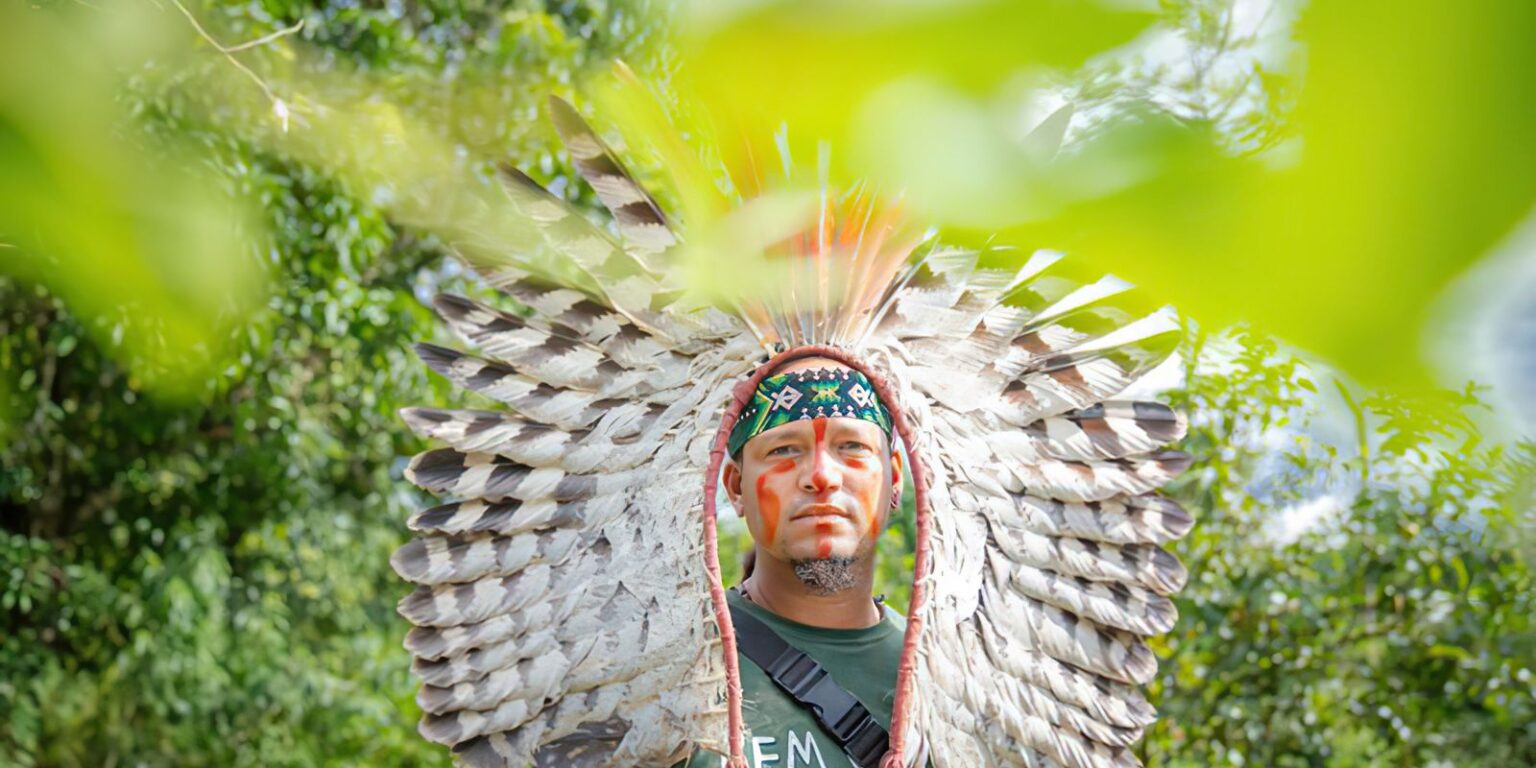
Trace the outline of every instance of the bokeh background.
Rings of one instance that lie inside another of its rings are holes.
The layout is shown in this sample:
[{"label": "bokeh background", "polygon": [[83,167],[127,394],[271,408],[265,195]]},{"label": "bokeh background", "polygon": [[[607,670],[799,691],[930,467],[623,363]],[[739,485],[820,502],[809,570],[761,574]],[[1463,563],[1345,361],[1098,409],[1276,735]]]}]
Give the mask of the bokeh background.
[{"label": "bokeh background", "polygon": [[[440,289],[483,294],[445,245],[471,236],[514,245],[521,233],[486,204],[494,164],[518,164],[566,198],[594,210],[542,112],[548,93],[573,97],[618,141],[654,116],[608,95],[614,59],[624,59],[681,125],[785,126],[835,149],[822,165],[831,182],[871,179],[952,242],[1063,250],[1085,276],[1109,272],[1137,284],[1147,306],[1176,305],[1187,331],[1179,355],[1142,387],[1189,411],[1195,467],[1170,490],[1200,521],[1176,551],[1192,572],[1152,693],[1164,717],[1138,749],[1148,766],[1515,766],[1536,764],[1536,489],[1536,152],[1536,5],[1522,0],[1304,3],[1293,0],[742,2],[347,0],[51,0],[0,6],[0,766],[448,765],[447,753],[421,740],[395,600],[406,591],[386,564],[420,498],[400,478],[405,458],[421,448],[395,414],[404,405],[462,402],[409,353],[413,340],[448,341],[424,302]],[[910,517],[882,540],[881,589],[900,607],[909,595]],[[722,535],[730,581],[747,534],[727,520]],[[638,171],[655,172],[665,157],[633,142]]]}]

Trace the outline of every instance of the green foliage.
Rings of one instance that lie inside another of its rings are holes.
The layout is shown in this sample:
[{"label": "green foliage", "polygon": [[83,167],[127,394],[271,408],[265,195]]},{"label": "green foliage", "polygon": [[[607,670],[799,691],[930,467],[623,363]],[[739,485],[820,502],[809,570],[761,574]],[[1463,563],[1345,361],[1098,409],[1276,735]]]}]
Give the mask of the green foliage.
[{"label": "green foliage", "polygon": [[[218,188],[255,202],[272,239],[244,256],[271,291],[234,325],[202,316],[203,349],[182,350],[183,337],[139,338],[158,327],[140,312],[165,308],[163,301],[86,268],[55,239],[24,242],[29,257],[50,262],[46,282],[33,270],[0,281],[0,644],[0,764],[27,766],[168,765],[448,765],[448,753],[414,733],[416,684],[400,644],[407,627],[393,607],[406,588],[388,568],[388,555],[405,539],[404,518],[424,503],[399,477],[404,458],[421,448],[395,415],[401,406],[446,401],[447,387],[415,359],[410,341],[446,340],[421,300],[457,274],[430,233],[402,230],[372,188],[276,151],[246,113],[206,109],[228,94],[198,90],[207,80],[179,76],[128,79],[125,113],[90,127],[104,133],[119,127],[194,155]],[[277,0],[196,8],[212,31],[233,43],[302,20],[320,55],[305,64],[321,72],[338,56],[394,83],[408,109],[452,110],[454,102],[428,99],[445,63],[467,60],[498,73],[500,115],[468,137],[443,120],[438,139],[560,174],[535,125],[541,96],[591,62],[625,51],[634,14],[606,3],[413,6],[405,25],[388,9],[341,2],[297,5]],[[117,205],[155,191],[115,175],[112,165],[79,179],[79,188]],[[156,398],[144,370],[160,370],[164,349],[198,352],[200,365],[176,369],[180,398]],[[221,254],[202,254],[215,276],[240,277]],[[76,286],[92,285],[114,302],[78,302]],[[66,155],[83,147],[66,134],[49,151]],[[204,50],[207,68],[228,67],[219,55]],[[87,231],[96,221],[82,213],[72,223]],[[249,80],[235,79],[229,87],[257,91]]]},{"label": "green foliage", "polygon": [[[93,765],[112,762],[241,765],[312,765],[338,755],[365,762],[428,762],[442,757],[398,724],[411,718],[409,665],[397,646],[404,627],[391,608],[400,587],[384,564],[402,537],[398,523],[414,504],[392,469],[416,444],[399,429],[396,407],[435,394],[407,344],[431,327],[411,287],[422,261],[437,254],[390,252],[397,235],[376,214],[336,195],[322,180],[253,160],[251,176],[284,189],[272,198],[274,219],[305,218],[316,226],[288,227],[271,279],[285,288],[232,344],[241,351],[192,403],[173,404],[147,399],[125,368],[95,344],[56,298],[33,286],[2,284],[13,412],[31,414],[5,447],[0,495],[7,530],[0,548],[0,572],[11,573],[0,599],[7,630],[0,634],[0,687],[12,713],[0,746],[22,765]],[[311,208],[306,199],[331,200]]]},{"label": "green foliage", "polygon": [[[305,86],[330,99],[350,85],[362,95],[322,142],[280,133],[266,97],[167,8],[153,29],[185,44],[156,69],[49,30],[26,46],[14,45],[22,13],[91,18],[91,5],[0,10],[0,88],[0,199],[37,205],[51,216],[40,230],[7,206],[0,224],[0,508],[0,764],[30,766],[165,765],[447,765],[447,752],[420,739],[396,599],[406,590],[386,565],[408,513],[422,503],[398,477],[403,458],[420,448],[394,414],[400,405],[443,402],[449,393],[409,354],[408,342],[440,333],[419,300],[457,275],[443,264],[433,213],[398,206],[398,178],[335,159],[356,144],[388,153],[400,134],[433,139],[433,151],[465,149],[471,179],[487,159],[515,159],[573,197],[537,102],[613,54],[642,54],[651,30],[631,5],[610,2],[388,3],[257,1],[191,7],[222,41],[248,40],[303,20],[300,34],[237,56],[281,88],[296,121],[324,124]],[[1165,715],[1140,749],[1150,765],[1399,766],[1536,764],[1536,704],[1532,703],[1536,450],[1482,445],[1469,419],[1474,390],[1437,403],[1344,393],[1356,433],[1333,441],[1315,405],[1333,396],[1317,374],[1264,335],[1194,336],[1186,383],[1172,395],[1191,414],[1196,468],[1173,490],[1200,522],[1178,551],[1192,574],[1153,694]],[[1396,137],[1372,167],[1406,169],[1405,190],[1439,173],[1446,189],[1494,164],[1501,201],[1520,197],[1522,164],[1496,162],[1508,148],[1497,111],[1527,103],[1508,95],[1450,113],[1458,124]],[[1223,150],[1278,147],[1294,94],[1286,77],[1266,69],[1223,84],[1181,82],[1182,117],[1210,127]],[[1250,283],[1294,306],[1294,281],[1330,276],[1358,288],[1339,258],[1274,239],[1290,284],[1222,268],[1171,271],[1211,301],[1243,301]],[[199,265],[204,283],[183,283],[199,193],[259,206],[262,238]],[[908,604],[914,535],[909,507],[881,540],[877,588],[899,608]],[[1226,2],[1166,2],[1163,11],[1209,53],[1228,48]],[[1469,219],[1420,205],[1413,215],[1471,229],[1421,244],[1444,255],[1439,270],[1496,229],[1502,208]],[[1149,237],[1093,253],[1164,265],[1182,249]],[[1404,61],[1361,36],[1357,58],[1335,39],[1324,72],[1346,72],[1365,55],[1393,68]],[[1157,227],[1116,229],[1126,239],[1161,230],[1157,212],[1206,210],[1172,193],[1157,206],[1126,208]],[[1054,63],[1075,63],[1095,43],[1140,29],[1135,21],[1064,42]],[[165,188],[178,219],[153,216],[166,162],[190,157],[201,167]],[[1372,103],[1344,140],[1391,133],[1392,103]],[[1108,104],[1130,75],[1112,71],[1080,87],[1081,102]],[[746,529],[725,521],[721,549],[728,584],[736,580]],[[1455,101],[1464,78],[1436,76],[1420,111]],[[1311,28],[1336,37],[1367,11],[1329,10]],[[47,85],[66,103],[109,92],[97,115],[37,101]],[[268,289],[226,318],[221,285],[242,298],[244,277]],[[61,52],[104,56],[27,80]],[[1402,310],[1421,294],[1361,301],[1359,311]],[[1422,25],[1412,14],[1382,13],[1395,40]],[[1215,185],[1207,190],[1261,214],[1281,210]],[[1454,143],[1458,126],[1494,132],[1489,143]],[[1416,58],[1404,84],[1456,56]],[[1194,252],[1248,252],[1216,237]],[[1168,163],[1201,184],[1210,166],[1184,165]],[[1293,525],[1306,509],[1324,510],[1314,527]],[[1502,74],[1519,86],[1531,70],[1509,65]],[[1436,48],[1456,53],[1469,26]],[[1472,69],[1511,51],[1492,45]],[[152,397],[171,380],[182,398]],[[1395,255],[1385,274],[1414,271]],[[378,128],[407,121],[415,133]]]},{"label": "green foliage", "polygon": [[[1136,283],[1215,327],[1245,321],[1290,340],[1371,385],[1415,392],[1431,382],[1421,352],[1427,308],[1450,282],[1511,234],[1536,203],[1536,112],[1526,107],[1536,89],[1536,60],[1527,37],[1536,24],[1536,5],[1523,0],[1451,5],[1433,0],[1302,3],[1297,0],[1160,0],[1161,19],[1116,2],[964,3],[784,2],[711,4],[695,34],[683,37],[682,60],[705,63],[683,73],[691,94],[745,124],[764,115],[809,133],[808,158],[818,138],[833,142],[832,173],[903,190],[917,219],[971,240],[1063,249]],[[1063,99],[1077,111],[1066,151],[1038,153],[1027,132]],[[1142,47],[1116,48],[1141,33]]]},{"label": "green foliage", "polygon": [[120,98],[129,72],[144,71],[152,60],[172,70],[182,62],[175,47],[145,15],[113,9],[92,11],[79,7],[42,10],[9,3],[0,8],[0,180],[0,241],[8,245],[0,271],[46,285],[81,316],[112,319],[80,328],[85,335],[121,350],[135,377],[152,383],[160,394],[187,396],[216,365],[227,336],[261,300],[264,284],[253,254],[262,250],[253,212],[198,161],[199,152],[182,142],[159,140],[144,122],[132,118],[138,99]]},{"label": "green foliage", "polygon": [[[1191,344],[1188,386],[1175,397],[1194,417],[1186,447],[1197,455],[1196,468],[1173,491],[1197,515],[1197,528],[1176,550],[1191,570],[1191,582],[1178,598],[1182,621],[1160,645],[1167,657],[1153,692],[1164,716],[1141,749],[1149,765],[1382,766],[1511,766],[1536,762],[1536,704],[1530,680],[1536,669],[1536,586],[1529,554],[1518,546],[1531,512],[1509,493],[1517,479],[1528,475],[1536,446],[1481,447],[1461,410],[1476,404],[1469,392],[1448,397],[1451,403],[1414,403],[1388,396],[1365,398],[1356,408],[1363,452],[1318,442],[1314,374],[1271,340],[1244,332]],[[1320,496],[1340,500],[1311,521],[1296,519]],[[1206,342],[1228,348],[1214,365]]]}]

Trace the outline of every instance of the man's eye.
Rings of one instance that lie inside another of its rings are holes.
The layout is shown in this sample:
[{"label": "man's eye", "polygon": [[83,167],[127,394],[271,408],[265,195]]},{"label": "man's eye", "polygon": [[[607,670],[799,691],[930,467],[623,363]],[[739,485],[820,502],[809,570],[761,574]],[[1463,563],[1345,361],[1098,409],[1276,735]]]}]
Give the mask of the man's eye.
[{"label": "man's eye", "polygon": [[858,441],[848,441],[843,444],[844,450],[858,452],[872,450],[868,444]]},{"label": "man's eye", "polygon": [[793,450],[793,446],[783,445],[769,450],[766,454],[768,456],[786,456],[791,454]]}]

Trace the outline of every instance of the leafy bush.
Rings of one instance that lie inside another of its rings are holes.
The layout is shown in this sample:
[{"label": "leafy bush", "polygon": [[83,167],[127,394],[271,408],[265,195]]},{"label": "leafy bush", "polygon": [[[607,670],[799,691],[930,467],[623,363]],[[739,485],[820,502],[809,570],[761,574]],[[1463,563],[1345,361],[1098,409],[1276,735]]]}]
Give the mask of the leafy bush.
[{"label": "leafy bush", "polygon": [[1380,766],[1510,766],[1536,763],[1536,705],[1530,681],[1536,666],[1536,592],[1528,550],[1521,547],[1532,511],[1513,495],[1516,480],[1529,476],[1536,454],[1532,446],[1482,446],[1467,411],[1477,406],[1470,393],[1429,402],[1374,396],[1357,405],[1341,386],[1360,447],[1342,449],[1317,438],[1328,429],[1319,416],[1314,373],[1270,339],[1243,330],[1212,342],[1228,349],[1209,365],[1203,336],[1186,350],[1190,375],[1185,388],[1172,394],[1194,421],[1186,447],[1196,455],[1195,468],[1171,491],[1197,515],[1197,528],[1176,549],[1192,576],[1177,600],[1182,620],[1159,645],[1167,657],[1153,692],[1164,716],[1141,748],[1149,765]]},{"label": "leafy bush", "polygon": [[[369,190],[273,153],[234,118],[191,105],[220,95],[188,92],[180,81],[129,81],[123,97],[149,136],[188,141],[228,188],[259,203],[272,239],[245,255],[267,275],[272,292],[257,314],[238,324],[222,357],[207,348],[177,351],[208,360],[207,376],[183,383],[183,399],[158,397],[137,377],[132,334],[154,335],[127,300],[114,315],[69,308],[35,276],[93,281],[32,253],[47,269],[0,281],[0,764],[28,766],[205,765],[447,765],[447,753],[413,734],[416,709],[395,601],[405,590],[386,565],[410,511],[423,503],[399,477],[404,458],[420,448],[394,414],[404,404],[463,402],[413,358],[408,343],[441,334],[422,303],[443,281],[465,289],[432,237],[395,227]],[[1480,444],[1469,392],[1447,405],[1344,394],[1354,432],[1332,440],[1315,371],[1260,334],[1193,335],[1185,352],[1188,377],[1170,396],[1191,414],[1196,469],[1171,490],[1200,521],[1176,551],[1191,569],[1177,629],[1157,647],[1166,660],[1152,691],[1165,716],[1139,748],[1148,765],[1502,766],[1536,764],[1531,522],[1533,450]],[[303,19],[302,38],[324,54],[304,66],[357,67],[476,156],[512,159],[560,182],[567,175],[537,120],[537,99],[591,64],[642,45],[649,34],[627,3],[386,3],[255,1],[194,8],[221,39],[241,41]],[[882,539],[878,589],[904,607],[910,594],[911,511]],[[728,581],[746,541],[744,529],[723,527]],[[451,70],[490,79],[459,90]],[[574,184],[553,187],[589,203]]]},{"label": "leafy bush", "polygon": [[[447,765],[447,752],[415,735],[415,687],[394,602],[408,590],[389,570],[388,556],[406,537],[404,518],[425,502],[399,476],[405,458],[422,448],[395,414],[404,405],[447,402],[447,387],[414,358],[411,341],[446,339],[424,303],[443,281],[459,281],[434,239],[397,229],[373,202],[374,194],[245,142],[245,128],[187,104],[220,95],[188,93],[172,81],[126,92],[149,135],[187,141],[232,189],[259,203],[272,239],[248,255],[268,276],[272,292],[259,312],[241,322],[204,380],[182,383],[191,397],[161,398],[140,382],[125,334],[154,332],[134,320],[131,296],[118,313],[79,317],[39,283],[0,276],[0,430],[0,713],[0,764],[30,766],[171,765]],[[221,38],[238,41],[302,19],[310,43],[384,76],[427,112],[454,108],[433,93],[433,80],[448,61],[502,74],[501,117],[475,140],[485,154],[555,171],[537,115],[543,95],[581,68],[626,50],[633,14],[605,3],[414,4],[402,24],[385,6],[272,1],[196,8]]]}]

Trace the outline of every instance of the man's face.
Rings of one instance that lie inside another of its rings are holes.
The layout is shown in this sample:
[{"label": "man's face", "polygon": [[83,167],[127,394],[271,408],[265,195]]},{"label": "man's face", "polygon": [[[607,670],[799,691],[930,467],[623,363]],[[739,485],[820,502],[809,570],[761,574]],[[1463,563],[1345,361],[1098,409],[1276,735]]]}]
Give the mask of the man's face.
[{"label": "man's face", "polygon": [[835,559],[862,559],[870,555],[891,511],[893,494],[900,488],[900,459],[892,457],[884,432],[874,423],[858,419],[838,417],[790,422],[761,433],[744,445],[739,467],[727,467],[726,486],[733,502],[741,511],[760,550],[786,563]]}]

